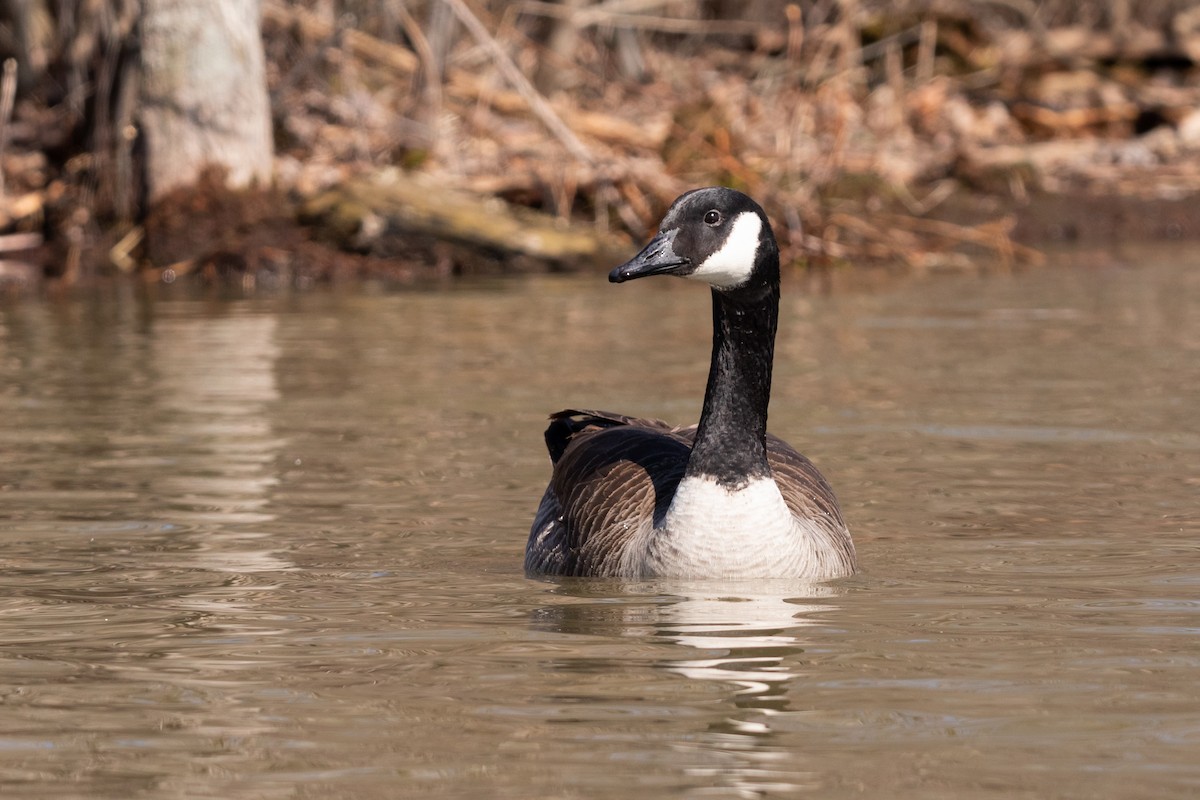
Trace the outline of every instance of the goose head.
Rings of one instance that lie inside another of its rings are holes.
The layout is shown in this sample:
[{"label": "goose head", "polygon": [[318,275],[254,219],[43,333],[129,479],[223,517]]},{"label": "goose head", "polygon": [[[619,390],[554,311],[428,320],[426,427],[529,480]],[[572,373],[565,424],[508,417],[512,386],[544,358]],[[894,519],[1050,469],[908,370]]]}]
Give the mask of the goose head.
[{"label": "goose head", "polygon": [[667,274],[705,282],[715,290],[728,293],[743,289],[777,285],[779,278],[778,247],[765,213],[757,203],[743,193],[724,187],[709,187],[688,192],[676,199],[665,216],[656,235],[634,258],[613,270],[608,277],[611,282],[618,283],[652,275]]}]

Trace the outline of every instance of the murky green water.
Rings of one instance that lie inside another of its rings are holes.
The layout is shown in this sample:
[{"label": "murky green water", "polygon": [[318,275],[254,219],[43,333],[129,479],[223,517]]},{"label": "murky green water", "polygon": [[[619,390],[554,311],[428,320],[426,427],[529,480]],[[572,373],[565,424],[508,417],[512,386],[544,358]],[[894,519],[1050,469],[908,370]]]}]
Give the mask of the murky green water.
[{"label": "murky green water", "polygon": [[813,457],[836,487],[859,547],[862,574],[827,586],[527,581],[521,574],[522,544],[549,470],[540,439],[545,413],[576,404],[687,421],[698,413],[707,362],[709,306],[702,288],[665,280],[612,288],[601,279],[541,279],[391,296],[310,296],[230,302],[114,296],[99,302],[32,302],[0,308],[0,796],[18,798],[728,797],[1015,798],[1197,797],[1200,779],[1200,258],[1177,252],[1007,276],[950,278],[825,297],[785,296],[771,427]]}]

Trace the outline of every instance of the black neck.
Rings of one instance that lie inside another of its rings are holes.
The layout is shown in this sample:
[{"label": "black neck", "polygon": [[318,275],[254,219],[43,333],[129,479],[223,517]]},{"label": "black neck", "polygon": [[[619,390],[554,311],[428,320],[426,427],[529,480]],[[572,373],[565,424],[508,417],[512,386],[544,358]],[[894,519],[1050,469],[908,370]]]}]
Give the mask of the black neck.
[{"label": "black neck", "polygon": [[729,293],[712,290],[714,331],[712,358],[703,409],[695,442],[686,470],[688,476],[708,476],[727,486],[737,486],[752,478],[769,476],[765,439],[780,289],[776,280],[768,285]]}]

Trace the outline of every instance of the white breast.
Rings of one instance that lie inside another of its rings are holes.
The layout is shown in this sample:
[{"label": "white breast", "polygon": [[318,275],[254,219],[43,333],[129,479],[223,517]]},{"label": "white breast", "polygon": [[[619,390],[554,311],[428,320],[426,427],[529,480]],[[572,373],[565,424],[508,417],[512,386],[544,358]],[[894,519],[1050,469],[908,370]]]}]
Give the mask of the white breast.
[{"label": "white breast", "polygon": [[680,483],[670,507],[660,525],[648,531],[624,553],[622,573],[644,577],[725,578],[797,577],[823,579],[843,574],[832,570],[819,551],[824,538],[817,528],[793,517],[773,479],[754,479],[741,488],[731,490],[711,479],[691,476]]}]

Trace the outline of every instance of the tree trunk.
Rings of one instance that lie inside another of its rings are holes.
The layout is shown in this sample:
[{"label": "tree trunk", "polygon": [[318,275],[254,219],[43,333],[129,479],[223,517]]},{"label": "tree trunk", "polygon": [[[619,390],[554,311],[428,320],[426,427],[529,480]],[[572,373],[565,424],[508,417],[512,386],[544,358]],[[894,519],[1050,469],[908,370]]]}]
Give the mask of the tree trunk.
[{"label": "tree trunk", "polygon": [[173,189],[193,184],[208,166],[224,168],[230,188],[240,188],[256,182],[267,184],[271,175],[273,150],[270,110],[261,37],[259,0],[144,0],[141,24],[141,85],[140,128],[145,147],[147,198],[152,203]]}]

